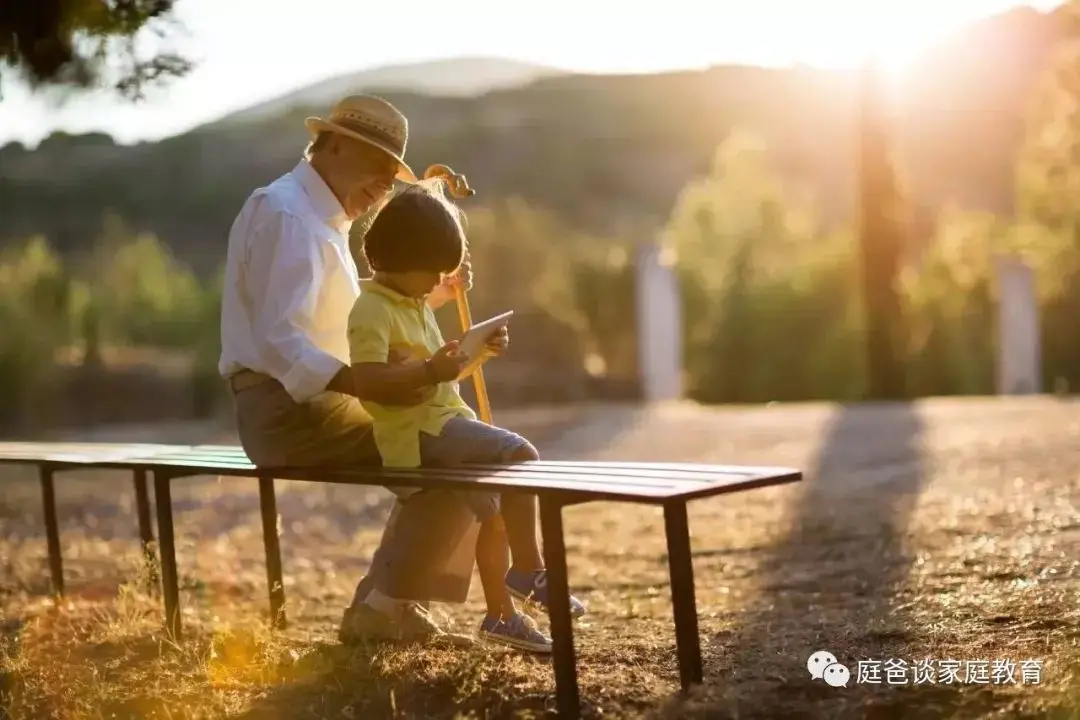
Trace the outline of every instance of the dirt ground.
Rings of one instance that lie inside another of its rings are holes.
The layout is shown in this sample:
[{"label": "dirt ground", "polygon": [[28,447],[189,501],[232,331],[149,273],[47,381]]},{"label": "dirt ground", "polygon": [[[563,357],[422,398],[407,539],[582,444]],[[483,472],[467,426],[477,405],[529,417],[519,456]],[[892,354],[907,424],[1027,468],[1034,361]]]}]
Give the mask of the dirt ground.
[{"label": "dirt ground", "polygon": [[[690,512],[706,683],[687,697],[679,696],[661,511],[624,504],[577,505],[565,511],[571,585],[591,611],[575,626],[585,715],[590,717],[775,718],[1080,718],[1080,402],[1047,398],[930,400],[918,404],[844,407],[818,404],[712,409],[683,404],[656,407],[604,406],[497,414],[496,419],[534,438],[546,458],[645,460],[791,465],[807,471],[804,483],[697,502]],[[26,471],[0,468],[0,713],[16,718],[250,718],[529,717],[552,711],[554,685],[549,663],[501,650],[379,646],[350,649],[336,644],[336,626],[377,541],[389,504],[383,490],[279,483],[279,505],[290,630],[275,635],[266,630],[267,601],[255,482],[209,478],[177,484],[174,494],[186,640],[174,647],[161,636],[159,602],[142,592],[130,480],[107,472],[64,475],[58,486],[68,597],[58,609],[49,600],[38,485]],[[121,439],[168,442],[231,441],[215,428],[191,426],[114,431]],[[852,674],[846,688],[811,679],[806,660],[818,650],[831,652]],[[468,605],[442,608],[458,630],[473,631],[483,611],[478,580]],[[950,660],[959,664],[959,678],[944,675]],[[936,669],[933,683],[916,667]],[[877,666],[881,682],[865,682]]]}]

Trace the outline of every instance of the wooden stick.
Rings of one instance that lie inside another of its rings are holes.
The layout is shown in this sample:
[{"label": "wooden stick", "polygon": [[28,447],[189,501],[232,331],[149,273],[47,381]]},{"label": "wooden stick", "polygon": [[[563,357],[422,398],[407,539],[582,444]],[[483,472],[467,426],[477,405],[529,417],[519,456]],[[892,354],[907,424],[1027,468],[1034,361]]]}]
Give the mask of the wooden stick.
[{"label": "wooden stick", "polygon": [[[487,424],[492,424],[491,409],[482,367],[476,369],[472,375],[480,419]],[[472,325],[471,312],[465,290],[459,286],[455,291],[458,311],[463,333],[467,331]]]},{"label": "wooden stick", "polygon": [[[443,178],[451,195],[457,198],[472,197],[476,191],[469,186],[465,176],[455,173],[450,167],[440,164],[429,166],[424,174],[424,179],[439,177]],[[480,419],[487,424],[492,424],[491,409],[482,367],[478,367],[472,375]],[[460,286],[455,289],[456,303],[463,334],[472,327],[472,319],[467,294]]]}]

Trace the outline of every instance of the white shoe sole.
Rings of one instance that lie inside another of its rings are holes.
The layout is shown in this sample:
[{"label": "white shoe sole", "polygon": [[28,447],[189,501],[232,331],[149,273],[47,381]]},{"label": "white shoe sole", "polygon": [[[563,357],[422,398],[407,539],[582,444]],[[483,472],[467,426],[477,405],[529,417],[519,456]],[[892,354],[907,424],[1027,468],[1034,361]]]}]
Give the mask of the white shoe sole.
[{"label": "white shoe sole", "polygon": [[482,640],[507,647],[534,653],[543,654],[550,654],[553,652],[551,643],[533,643],[528,641],[515,639],[504,636],[481,631],[479,636]]}]

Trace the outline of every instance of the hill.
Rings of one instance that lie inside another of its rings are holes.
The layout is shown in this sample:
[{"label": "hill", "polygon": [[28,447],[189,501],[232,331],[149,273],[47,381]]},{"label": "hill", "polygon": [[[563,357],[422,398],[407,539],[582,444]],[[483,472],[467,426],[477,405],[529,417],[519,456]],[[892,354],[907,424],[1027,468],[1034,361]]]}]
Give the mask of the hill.
[{"label": "hill", "polygon": [[357,92],[413,92],[432,96],[463,97],[477,96],[489,91],[521,86],[540,78],[563,74],[561,70],[535,64],[500,58],[463,57],[441,60],[386,66],[355,73],[343,74],[291,92],[230,115],[221,122],[229,124],[250,122],[270,117],[296,107],[331,105],[344,95]]},{"label": "hill", "polygon": [[[691,178],[707,170],[717,146],[736,127],[752,128],[764,136],[785,183],[814,193],[828,221],[846,219],[852,207],[857,97],[852,76],[804,68],[784,69],[726,66],[705,70],[634,76],[555,75],[471,97],[395,91],[383,93],[411,118],[410,158],[414,167],[444,161],[467,173],[484,198],[518,195],[582,228],[598,232],[648,235],[665,220],[678,193]],[[33,153],[14,143],[0,149],[0,242],[41,231],[66,253],[90,243],[105,208],[118,209],[136,228],[156,231],[183,259],[206,271],[222,262],[226,232],[246,195],[295,164],[305,141],[302,119],[311,109],[293,103],[311,88],[274,101],[281,112],[254,109],[166,140],[129,147],[115,146],[106,135],[52,135]],[[1058,31],[1056,17],[1025,8],[989,18],[962,30],[924,55],[897,98],[898,157],[913,201],[928,215],[949,203],[1007,213],[1012,209],[1014,158],[1023,133],[1026,110]]]}]

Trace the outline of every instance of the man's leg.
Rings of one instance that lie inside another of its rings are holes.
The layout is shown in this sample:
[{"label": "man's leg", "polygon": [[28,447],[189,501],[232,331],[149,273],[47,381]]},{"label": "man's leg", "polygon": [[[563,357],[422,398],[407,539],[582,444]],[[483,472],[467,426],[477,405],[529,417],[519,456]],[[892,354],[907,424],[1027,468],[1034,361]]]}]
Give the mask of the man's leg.
[{"label": "man's leg", "polygon": [[456,645],[472,645],[473,637],[442,632],[427,613],[427,602],[434,601],[460,603],[466,599],[471,579],[476,520],[472,511],[450,492],[423,492],[397,501],[370,570],[358,585],[352,603],[343,620],[341,638],[346,643],[371,637],[409,640],[440,639]]},{"label": "man's leg", "polygon": [[[268,382],[244,390],[235,395],[238,429],[243,447],[256,466],[323,466],[376,465],[381,462],[372,435],[369,418],[355,398],[326,392],[311,403],[296,404],[277,382]],[[464,603],[471,578],[472,556],[468,556],[466,569],[462,571],[463,561],[452,557],[453,564],[442,563],[455,547],[476,541],[469,532],[473,519],[467,507],[452,495],[420,493],[404,504],[399,500],[395,505],[372,564],[371,572],[359,584],[353,597],[366,598],[372,588],[393,583],[410,591],[408,599],[425,603],[429,600]],[[395,618],[380,618],[392,626]]]},{"label": "man's leg", "polygon": [[386,547],[374,580],[376,587],[399,599],[419,602],[428,601],[462,603],[467,597],[472,576],[473,554],[478,525],[474,511],[454,492],[426,491],[397,502],[400,509],[386,535]]}]

